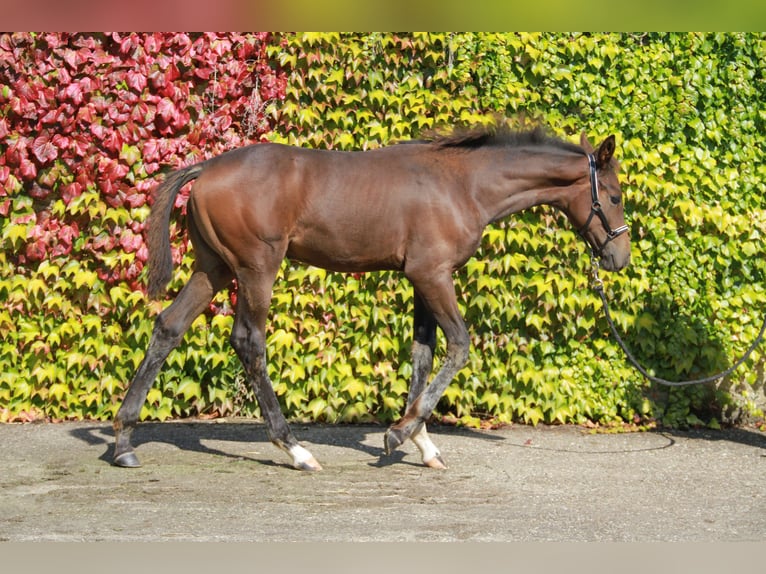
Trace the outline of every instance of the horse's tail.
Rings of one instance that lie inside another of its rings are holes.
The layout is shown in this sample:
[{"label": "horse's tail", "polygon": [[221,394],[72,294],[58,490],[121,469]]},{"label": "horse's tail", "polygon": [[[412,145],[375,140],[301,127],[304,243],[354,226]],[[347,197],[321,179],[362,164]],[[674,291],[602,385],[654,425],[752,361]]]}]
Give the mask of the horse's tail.
[{"label": "horse's tail", "polygon": [[164,295],[166,287],[172,276],[173,262],[170,241],[170,232],[169,225],[171,212],[174,205],[175,199],[182,187],[199,176],[203,170],[203,162],[172,172],[157,189],[154,194],[154,202],[147,223],[148,234],[147,238],[148,254],[148,295],[153,299],[157,299]]}]

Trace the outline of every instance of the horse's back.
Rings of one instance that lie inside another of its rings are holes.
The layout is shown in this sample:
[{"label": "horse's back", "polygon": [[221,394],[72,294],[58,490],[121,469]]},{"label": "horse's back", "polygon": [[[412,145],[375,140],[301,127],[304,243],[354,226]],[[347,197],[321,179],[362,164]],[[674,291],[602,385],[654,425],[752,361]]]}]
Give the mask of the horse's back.
[{"label": "horse's back", "polygon": [[415,232],[437,234],[440,222],[457,216],[449,183],[452,179],[427,145],[417,144],[395,146],[360,152],[317,150],[268,143],[238,148],[209,161],[192,192],[193,207],[200,224],[229,252],[239,251],[246,242],[262,242],[283,246],[288,257],[332,270],[349,271],[402,268],[410,240]]}]

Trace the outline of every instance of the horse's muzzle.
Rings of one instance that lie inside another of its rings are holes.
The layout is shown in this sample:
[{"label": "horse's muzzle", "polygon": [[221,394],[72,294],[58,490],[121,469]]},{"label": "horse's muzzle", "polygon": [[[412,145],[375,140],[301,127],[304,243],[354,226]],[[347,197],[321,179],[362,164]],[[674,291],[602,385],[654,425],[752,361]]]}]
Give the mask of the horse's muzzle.
[{"label": "horse's muzzle", "polygon": [[[608,271],[619,271],[627,266],[630,261],[630,244],[629,240],[624,240],[620,238],[607,244],[601,252],[599,263],[600,267]],[[626,235],[623,239],[627,239]]]}]

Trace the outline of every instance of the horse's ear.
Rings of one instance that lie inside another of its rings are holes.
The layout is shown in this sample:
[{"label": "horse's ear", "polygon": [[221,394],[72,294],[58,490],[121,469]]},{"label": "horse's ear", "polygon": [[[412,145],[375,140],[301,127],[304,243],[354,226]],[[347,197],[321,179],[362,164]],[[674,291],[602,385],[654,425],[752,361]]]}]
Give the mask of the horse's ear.
[{"label": "horse's ear", "polygon": [[582,131],[580,137],[580,144],[587,154],[593,153],[593,147],[588,138],[585,131]]},{"label": "horse's ear", "polygon": [[615,150],[615,135],[611,135],[605,139],[599,147],[596,153],[596,162],[598,167],[600,168],[608,165],[612,158]]}]

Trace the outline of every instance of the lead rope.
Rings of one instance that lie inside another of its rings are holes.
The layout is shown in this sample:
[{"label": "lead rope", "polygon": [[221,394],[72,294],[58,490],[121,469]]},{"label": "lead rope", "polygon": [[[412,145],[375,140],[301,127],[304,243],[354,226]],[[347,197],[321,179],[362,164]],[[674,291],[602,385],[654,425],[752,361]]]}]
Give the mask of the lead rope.
[{"label": "lead rope", "polygon": [[601,298],[605,316],[614,337],[632,365],[647,379],[652,382],[668,386],[685,386],[709,383],[728,376],[746,361],[755,349],[762,341],[766,332],[766,318],[762,325],[759,334],[744,355],[725,371],[705,378],[683,381],[671,381],[651,375],[639,363],[628,348],[619,334],[610,314],[608,303],[603,286],[603,282],[599,276],[599,265],[597,259],[592,258],[592,268],[593,288]]}]

